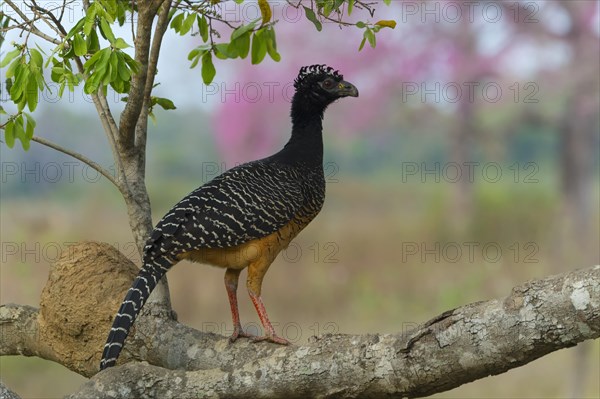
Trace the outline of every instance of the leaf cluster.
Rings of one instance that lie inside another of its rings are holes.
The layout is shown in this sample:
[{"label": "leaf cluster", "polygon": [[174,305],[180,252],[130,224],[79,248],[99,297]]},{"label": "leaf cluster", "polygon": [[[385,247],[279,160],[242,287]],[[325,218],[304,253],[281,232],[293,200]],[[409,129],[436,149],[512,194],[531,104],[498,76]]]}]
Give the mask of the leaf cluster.
[{"label": "leaf cluster", "polygon": [[[124,0],[90,0],[85,2],[85,15],[68,31],[62,26],[61,21],[67,2],[48,10],[42,8],[35,2],[25,3],[38,18],[30,19],[24,14],[9,16],[0,12],[0,46],[4,45],[5,33],[12,29],[18,29],[25,33],[23,43],[12,43],[12,47],[0,61],[6,81],[5,88],[18,111],[0,126],[5,131],[6,142],[11,148],[16,139],[20,139],[24,148],[28,148],[36,121],[25,111],[34,112],[38,104],[40,93],[44,90],[52,91],[46,82],[48,76],[58,87],[58,97],[62,97],[66,88],[71,93],[82,83],[85,94],[106,95],[109,88],[118,93],[129,93],[133,76],[140,72],[141,65],[127,40],[115,34],[114,27],[132,23],[131,44],[135,39],[133,32],[139,2]],[[191,68],[200,67],[202,79],[205,84],[210,84],[216,76],[215,59],[225,60],[249,57],[252,64],[260,64],[267,56],[277,62],[281,59],[277,46],[275,27],[278,21],[273,19],[273,13],[268,0],[257,0],[261,16],[247,23],[227,21],[220,13],[220,0],[196,1],[181,0],[173,2],[168,18],[169,27],[181,36],[187,35],[198,36],[203,42],[188,53]],[[373,17],[372,4],[359,0],[312,0],[309,7],[301,2],[288,5],[303,9],[306,17],[320,32],[324,20],[335,22],[342,26],[352,26],[365,30],[360,49],[368,42],[373,48],[376,44],[375,34],[384,27],[395,28],[395,22],[383,20],[375,23],[359,22],[351,23],[344,20],[356,8],[366,9]],[[155,119],[153,110],[156,105],[167,110],[176,108],[170,99],[151,96],[148,106],[150,118]],[[29,41],[34,35],[47,40],[56,45],[48,56],[36,43],[32,46]],[[59,35],[52,37],[42,34],[36,25],[41,19]],[[216,24],[225,25],[232,30],[227,41],[222,39],[222,29],[215,28]],[[245,0],[233,0],[239,4]],[[0,105],[0,113],[6,113]]]}]

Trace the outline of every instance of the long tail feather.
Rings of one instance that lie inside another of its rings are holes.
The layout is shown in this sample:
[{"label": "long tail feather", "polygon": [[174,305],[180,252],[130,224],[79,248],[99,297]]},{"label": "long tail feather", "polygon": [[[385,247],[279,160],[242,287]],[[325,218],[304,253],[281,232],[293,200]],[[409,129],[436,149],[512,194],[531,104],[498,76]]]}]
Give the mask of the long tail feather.
[{"label": "long tail feather", "polygon": [[104,348],[102,358],[100,365],[100,370],[114,366],[118,358],[130,329],[146,301],[155,287],[162,277],[174,263],[171,259],[164,257],[155,260],[147,261],[141,270],[128,291],[115,317]]}]

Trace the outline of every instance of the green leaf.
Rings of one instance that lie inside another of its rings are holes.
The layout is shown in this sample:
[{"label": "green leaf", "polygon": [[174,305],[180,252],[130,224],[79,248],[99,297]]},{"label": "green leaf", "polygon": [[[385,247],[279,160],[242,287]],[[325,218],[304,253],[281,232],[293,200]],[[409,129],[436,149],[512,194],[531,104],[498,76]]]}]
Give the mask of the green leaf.
[{"label": "green leaf", "polygon": [[[225,60],[229,58],[234,59],[239,56],[238,50],[235,44],[243,39],[238,38],[235,42],[229,43],[219,43],[214,46],[214,54],[217,58]],[[249,47],[249,41],[248,43],[248,49]],[[246,56],[248,51],[246,50]]]},{"label": "green leaf", "polygon": [[88,78],[85,83],[84,88],[84,92],[87,94],[91,94],[97,92],[103,77],[103,74],[99,73],[96,73]]},{"label": "green leaf", "polygon": [[51,80],[54,82],[59,83],[63,77],[65,72],[64,68],[61,66],[59,67],[53,67],[51,70]]},{"label": "green leaf", "polygon": [[[70,29],[65,38],[65,40],[69,40],[74,34],[80,31],[85,24],[87,17],[84,17],[77,22],[74,27]],[[93,23],[93,19],[92,17],[92,21]]]},{"label": "green leaf", "polygon": [[352,13],[354,5],[354,1],[356,0],[347,0],[348,5],[347,9],[348,15],[349,17]]},{"label": "green leaf", "polygon": [[[84,19],[83,32],[84,34],[89,35],[91,32],[94,26],[96,20],[97,10],[97,3],[93,3],[88,9],[88,10]],[[82,28],[78,28],[77,30],[81,29]]]},{"label": "green leaf", "polygon": [[391,4],[391,0],[384,0],[384,4],[387,6],[389,6]]},{"label": "green leaf", "polygon": [[158,97],[153,97],[153,103],[155,103],[160,106],[165,110],[172,110],[176,109],[176,107],[172,101],[170,99]]},{"label": "green leaf", "polygon": [[258,31],[253,34],[252,40],[251,61],[253,65],[259,64],[264,58],[267,52],[267,46],[266,42],[263,37],[262,31]]},{"label": "green leaf", "polygon": [[367,28],[364,33],[364,38],[366,38],[372,48],[375,48],[376,46],[376,38],[374,33],[371,29]]},{"label": "green leaf", "polygon": [[31,112],[35,111],[38,104],[38,100],[39,96],[37,81],[31,76],[27,83],[27,104],[28,108]]},{"label": "green leaf", "polygon": [[124,81],[129,81],[131,77],[131,74],[122,52],[116,52],[116,53],[118,60],[117,68],[118,74],[121,80]]},{"label": "green leaf", "polygon": [[96,30],[92,30],[88,36],[87,37],[87,49],[89,53],[94,53],[100,50],[100,45],[98,36]]},{"label": "green leaf", "polygon": [[197,47],[192,50],[188,55],[188,60],[190,60],[190,61],[195,58],[202,55],[207,51],[208,51],[212,48],[209,44],[205,44]]},{"label": "green leaf", "polygon": [[194,13],[190,13],[185,19],[182,23],[181,26],[179,33],[182,36],[189,32],[193,25],[196,19],[196,15]]},{"label": "green leaf", "polygon": [[47,87],[45,80],[41,71],[42,70],[39,70],[33,75],[36,82],[39,90],[42,91]]},{"label": "green leaf", "polygon": [[197,17],[200,35],[203,41],[203,42],[207,42],[209,37],[209,26],[207,21],[204,15],[203,14],[201,18],[199,14]]},{"label": "green leaf", "polygon": [[275,33],[274,29],[271,28],[267,30],[267,38],[266,42],[267,46],[267,51],[269,55],[275,62],[279,62],[281,59],[281,57],[276,48],[276,42]]},{"label": "green leaf", "polygon": [[334,6],[333,1],[334,0],[325,0],[323,4],[322,12],[324,16],[328,17],[333,9]]},{"label": "green leaf", "polygon": [[305,6],[303,6],[307,19],[313,23],[318,31],[322,31],[322,25],[320,21],[317,18],[313,10],[312,9]]},{"label": "green leaf", "polygon": [[359,21],[356,23],[356,27],[362,29],[366,27],[366,26],[365,22],[361,21]]},{"label": "green leaf", "polygon": [[63,80],[60,84],[58,92],[58,96],[61,97],[63,96],[64,90],[66,86],[66,80]]},{"label": "green leaf", "polygon": [[73,38],[73,40],[74,52],[76,56],[82,56],[86,54],[87,52],[87,46],[85,41],[82,36],[78,33],[76,33]]},{"label": "green leaf", "polygon": [[205,52],[210,51],[211,47],[209,44],[205,44],[197,47],[191,51],[188,55],[188,60],[192,61],[190,68],[192,68],[196,67],[201,58],[204,54]]},{"label": "green leaf", "polygon": [[118,52],[112,52],[110,56],[109,64],[110,66],[110,80],[108,81],[112,82],[118,79],[119,79],[119,59],[117,53]]},{"label": "green leaf", "polygon": [[[33,129],[34,128],[36,127],[36,123],[35,119],[30,115],[31,114],[25,113],[25,117],[26,115],[28,125],[31,125]],[[29,138],[33,137],[33,135],[27,137],[29,137]]]},{"label": "green leaf", "polygon": [[13,61],[9,67],[6,71],[5,76],[5,78],[9,79],[15,76],[17,70],[23,63],[22,64],[23,58],[23,56],[21,56],[17,58],[13,60]]},{"label": "green leaf", "polygon": [[100,18],[100,29],[101,33],[105,39],[107,39],[112,45],[115,41],[115,37],[110,26],[110,25],[106,19],[102,18]]},{"label": "green leaf", "polygon": [[359,47],[358,51],[361,51],[363,49],[365,44],[366,44],[366,39],[367,41],[366,37],[363,37],[363,38]]},{"label": "green leaf", "polygon": [[245,60],[250,50],[251,35],[250,31],[245,34],[240,36],[235,40],[230,43],[235,48],[236,56],[229,58],[235,58],[238,56]]},{"label": "green leaf", "polygon": [[214,78],[216,74],[216,70],[213,64],[212,59],[212,53],[208,52],[202,56],[202,76],[204,84],[207,85],[211,83]]},{"label": "green leaf", "polygon": [[109,1],[103,0],[97,0],[105,9],[108,14],[112,17],[116,16],[118,10],[117,6],[117,2],[113,0],[107,0]]},{"label": "green leaf", "polygon": [[170,27],[179,33],[180,32],[184,17],[185,17],[185,13],[181,13],[177,15],[171,20],[171,22]]},{"label": "green leaf", "polygon": [[115,42],[111,45],[115,48],[118,49],[122,49],[126,48],[131,47],[130,45],[126,43],[124,39],[120,38],[117,38]]},{"label": "green leaf", "polygon": [[137,74],[139,72],[140,68],[140,64],[130,56],[126,53],[122,53],[125,60],[130,69],[133,74]]},{"label": "green leaf", "polygon": [[23,148],[23,149],[27,151],[30,147],[30,142],[33,136],[36,124],[33,118],[29,114],[25,113],[24,114],[26,117],[27,122],[24,134],[20,138]]},{"label": "green leaf", "polygon": [[14,122],[11,120],[6,123],[5,128],[5,139],[6,143],[9,148],[13,148],[14,146],[15,139],[14,130]]},{"label": "green leaf", "polygon": [[20,107],[19,111],[21,111],[25,104],[22,100],[26,100],[26,88],[30,72],[29,68],[25,65],[21,64],[19,68],[16,71],[15,78],[12,86],[10,92],[11,98],[14,102],[18,102]]},{"label": "green leaf", "polygon": [[7,53],[5,57],[0,64],[0,67],[5,67],[16,57],[20,54],[21,54],[21,49],[17,48],[16,49],[11,51]]},{"label": "green leaf", "polygon": [[232,42],[238,38],[239,37],[252,30],[253,30],[256,25],[261,19],[262,18],[258,18],[245,25],[243,25],[239,27],[232,32],[231,39]]},{"label": "green leaf", "polygon": [[90,68],[102,57],[104,53],[107,49],[103,49],[103,50],[97,52],[90,58],[85,62],[84,66],[84,70],[89,71]]}]

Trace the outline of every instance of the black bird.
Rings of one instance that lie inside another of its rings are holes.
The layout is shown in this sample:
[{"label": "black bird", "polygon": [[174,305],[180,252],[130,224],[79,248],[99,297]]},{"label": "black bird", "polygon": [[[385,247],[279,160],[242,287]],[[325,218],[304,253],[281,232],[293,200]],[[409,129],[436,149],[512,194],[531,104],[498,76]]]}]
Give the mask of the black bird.
[{"label": "black bird", "polygon": [[248,292],[266,332],[265,336],[252,338],[287,345],[287,340],[276,335],[268,317],[261,298],[262,281],[269,267],[281,250],[287,247],[291,240],[314,219],[321,209],[325,198],[325,186],[323,161],[322,119],[327,106],[343,96],[358,97],[358,91],[354,85],[343,80],[343,76],[326,65],[303,66],[294,82],[295,91],[291,106],[292,131],[290,139],[283,149],[270,157],[240,165],[227,171],[189,194],[173,207],[155,227],[144,249],[143,266],[126,295],[116,315],[105,345],[100,366],[101,370],[115,364],[133,323],[156,284],[173,265],[184,259],[225,268],[225,284],[231,308],[234,330],[230,340],[234,341],[239,337],[250,337],[241,329],[237,301],[237,288],[240,271],[248,267],[247,286]]}]

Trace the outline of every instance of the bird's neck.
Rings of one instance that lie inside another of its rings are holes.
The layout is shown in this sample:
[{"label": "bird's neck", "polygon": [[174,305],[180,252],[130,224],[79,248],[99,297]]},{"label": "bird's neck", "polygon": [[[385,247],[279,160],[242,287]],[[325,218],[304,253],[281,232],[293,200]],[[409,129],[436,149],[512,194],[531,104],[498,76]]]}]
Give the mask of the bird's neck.
[{"label": "bird's neck", "polygon": [[298,162],[314,166],[322,166],[323,162],[322,118],[325,108],[316,108],[308,106],[300,102],[292,100],[292,110],[291,114],[292,120],[292,133],[290,139],[282,151],[285,155],[287,159],[293,162]]}]

